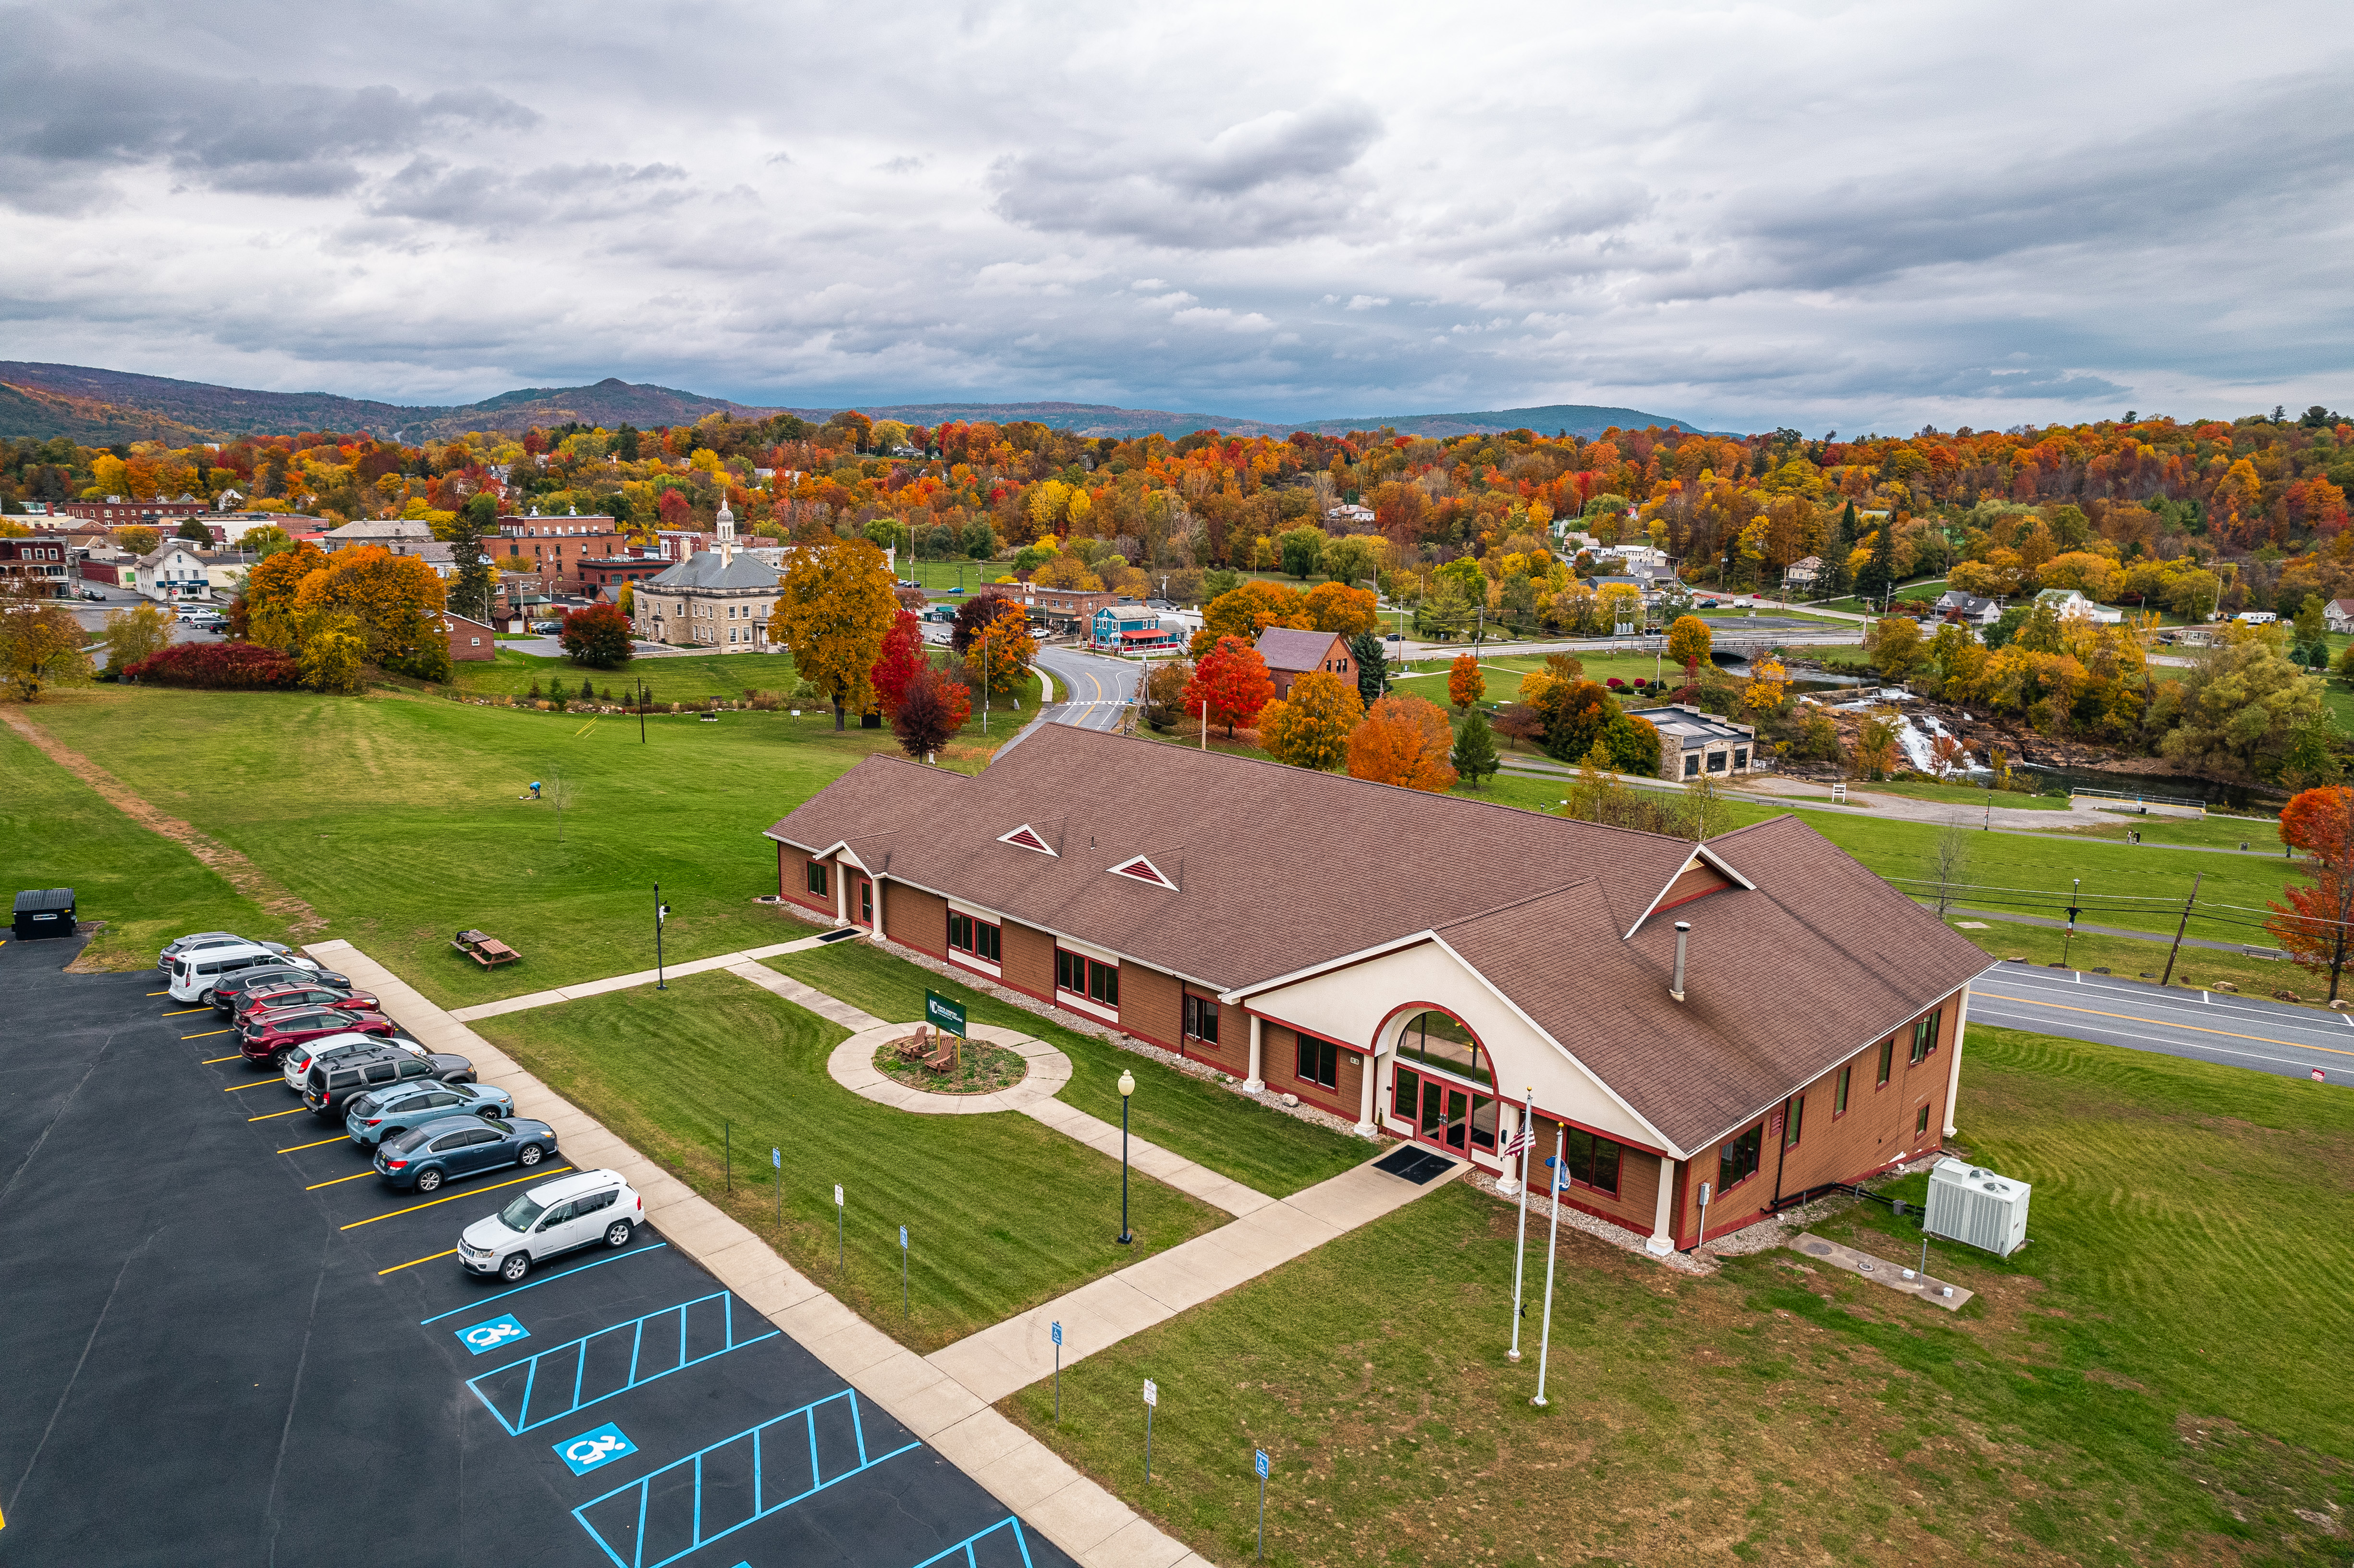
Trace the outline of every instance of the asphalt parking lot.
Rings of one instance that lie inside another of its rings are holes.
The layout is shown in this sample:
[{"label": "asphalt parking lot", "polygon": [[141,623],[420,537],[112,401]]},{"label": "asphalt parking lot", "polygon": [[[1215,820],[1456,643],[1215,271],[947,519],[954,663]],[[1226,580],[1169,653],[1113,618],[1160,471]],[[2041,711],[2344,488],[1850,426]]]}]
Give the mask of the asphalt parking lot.
[{"label": "asphalt parking lot", "polygon": [[341,1130],[303,1110],[277,1076],[246,1067],[215,1013],[172,1001],[155,974],[64,975],[78,943],[7,941],[0,949],[0,1338],[8,1350],[0,1418],[0,1563],[454,1563],[620,1565],[1063,1568],[1070,1560],[645,1226],[625,1249],[596,1247],[544,1264],[520,1287],[466,1276],[449,1254],[461,1229],[569,1163],[486,1172],[430,1195],[385,1190]]}]

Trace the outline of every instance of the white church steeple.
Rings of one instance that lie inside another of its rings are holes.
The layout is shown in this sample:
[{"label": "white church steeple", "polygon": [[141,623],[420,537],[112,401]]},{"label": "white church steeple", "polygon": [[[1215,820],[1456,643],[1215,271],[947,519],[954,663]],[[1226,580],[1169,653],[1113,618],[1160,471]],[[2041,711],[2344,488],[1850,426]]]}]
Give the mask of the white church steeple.
[{"label": "white church steeple", "polygon": [[723,482],[716,523],[719,550],[724,567],[732,564],[735,544],[735,516],[729,505],[726,485]]}]

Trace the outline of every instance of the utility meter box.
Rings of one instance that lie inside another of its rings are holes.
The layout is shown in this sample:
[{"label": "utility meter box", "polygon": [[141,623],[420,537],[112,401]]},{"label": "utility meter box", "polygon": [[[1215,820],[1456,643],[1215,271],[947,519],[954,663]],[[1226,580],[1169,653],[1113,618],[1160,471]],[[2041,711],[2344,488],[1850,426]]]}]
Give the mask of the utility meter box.
[{"label": "utility meter box", "polygon": [[2025,1242],[2031,1185],[2011,1180],[1950,1156],[1938,1161],[1931,1170],[1924,1229],[1929,1234],[1967,1245],[2007,1257]]}]

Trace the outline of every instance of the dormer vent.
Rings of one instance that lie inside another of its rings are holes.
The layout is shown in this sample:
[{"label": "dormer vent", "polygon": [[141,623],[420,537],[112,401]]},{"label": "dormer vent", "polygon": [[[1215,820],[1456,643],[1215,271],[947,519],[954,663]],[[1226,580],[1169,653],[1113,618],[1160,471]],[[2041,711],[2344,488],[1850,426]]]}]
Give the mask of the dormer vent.
[{"label": "dormer vent", "polygon": [[1178,891],[1177,885],[1164,874],[1146,857],[1140,855],[1110,868],[1111,874],[1127,877],[1171,891]]},{"label": "dormer vent", "polygon": [[1054,856],[1057,853],[1050,847],[1037,832],[1026,823],[1000,837],[1000,842]]}]

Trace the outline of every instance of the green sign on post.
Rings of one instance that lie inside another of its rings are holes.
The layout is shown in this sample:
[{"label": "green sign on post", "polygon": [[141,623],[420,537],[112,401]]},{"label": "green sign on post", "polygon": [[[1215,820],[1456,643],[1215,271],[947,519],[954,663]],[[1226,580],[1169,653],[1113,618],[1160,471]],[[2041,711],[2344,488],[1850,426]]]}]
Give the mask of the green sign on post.
[{"label": "green sign on post", "polygon": [[968,1038],[966,1010],[962,1005],[928,990],[926,995],[926,1017],[928,1022],[939,1030],[961,1039]]}]

